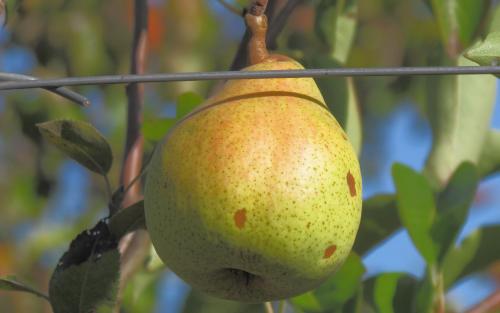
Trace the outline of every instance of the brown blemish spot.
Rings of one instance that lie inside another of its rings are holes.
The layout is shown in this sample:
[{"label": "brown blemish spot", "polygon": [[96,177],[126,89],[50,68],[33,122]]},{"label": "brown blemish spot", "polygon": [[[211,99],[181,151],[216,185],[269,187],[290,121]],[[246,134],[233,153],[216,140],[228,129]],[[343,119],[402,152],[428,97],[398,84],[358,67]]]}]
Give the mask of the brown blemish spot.
[{"label": "brown blemish spot", "polygon": [[246,211],[245,209],[241,209],[237,211],[236,211],[234,215],[234,221],[236,226],[240,229],[244,228],[246,220]]},{"label": "brown blemish spot", "polygon": [[311,224],[309,221],[306,226],[307,229],[309,229]]},{"label": "brown blemish spot", "polygon": [[333,255],[337,248],[336,245],[333,245],[329,246],[326,250],[325,248],[324,255],[324,259],[330,258]]},{"label": "brown blemish spot", "polygon": [[349,187],[350,193],[350,194],[352,197],[356,196],[356,193],[355,180],[353,176],[349,171],[346,177],[347,183]]}]

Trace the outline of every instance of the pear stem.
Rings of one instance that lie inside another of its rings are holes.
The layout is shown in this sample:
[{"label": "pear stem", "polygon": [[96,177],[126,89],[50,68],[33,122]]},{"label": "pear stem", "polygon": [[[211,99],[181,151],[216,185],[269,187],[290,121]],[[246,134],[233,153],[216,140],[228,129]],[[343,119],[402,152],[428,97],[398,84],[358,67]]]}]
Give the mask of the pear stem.
[{"label": "pear stem", "polygon": [[269,53],[267,49],[266,40],[267,30],[268,28],[267,17],[264,13],[265,8],[267,4],[267,1],[254,1],[254,3],[246,13],[244,17],[246,25],[251,34],[248,46],[249,63],[253,65],[259,63],[263,61],[269,57]]}]

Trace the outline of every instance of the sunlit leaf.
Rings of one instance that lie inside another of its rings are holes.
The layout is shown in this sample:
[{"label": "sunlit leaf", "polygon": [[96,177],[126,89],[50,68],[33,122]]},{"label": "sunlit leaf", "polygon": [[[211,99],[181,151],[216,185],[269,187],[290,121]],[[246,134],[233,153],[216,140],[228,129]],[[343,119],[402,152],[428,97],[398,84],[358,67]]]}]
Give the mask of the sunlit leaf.
[{"label": "sunlit leaf", "polygon": [[120,254],[117,249],[117,242],[109,232],[105,222],[101,221],[93,228],[83,232],[72,241],[69,249],[60,260],[50,280],[49,289],[50,302],[55,313],[65,313],[69,312],[82,313],[87,313],[99,308],[111,306],[115,299],[119,277]]},{"label": "sunlit leaf", "polygon": [[[496,78],[491,75],[476,75],[472,76],[458,75],[429,78],[429,116],[433,132],[433,145],[425,166],[426,175],[434,185],[441,186],[446,182],[461,162],[468,161],[477,164],[483,149],[483,145],[486,140],[490,125],[492,111],[495,102],[496,86]],[[464,58],[460,58],[458,65],[463,66],[475,65],[474,63]]]},{"label": "sunlit leaf", "polygon": [[394,195],[386,194],[380,194],[382,195],[377,195],[363,201],[362,215],[360,225],[353,249],[360,255],[362,255],[388,237],[401,226],[397,211],[396,198]]},{"label": "sunlit leaf", "polygon": [[407,230],[414,244],[426,261],[431,264],[436,261],[438,250],[438,246],[432,238],[430,233],[436,214],[436,209],[435,202],[432,190],[425,177],[406,166],[401,164],[395,164],[392,169],[393,177],[397,192],[397,201],[399,216],[403,225]]},{"label": "sunlit leaf", "polygon": [[21,282],[17,281],[15,277],[3,277],[5,278],[0,277],[0,291],[4,290],[5,291],[13,291],[24,292],[29,293],[47,300],[49,300],[48,296]]},{"label": "sunlit leaf", "polygon": [[496,31],[489,34],[484,41],[480,41],[468,50],[467,51],[464,56],[469,59],[483,66],[497,65],[500,60],[500,51],[499,53],[500,45],[500,31]]},{"label": "sunlit leaf", "polygon": [[395,311],[393,307],[393,299],[395,295],[397,288],[398,281],[403,274],[399,273],[386,273],[378,276],[375,282],[374,291],[374,301],[377,308],[377,312],[382,313],[394,313]]},{"label": "sunlit leaf", "polygon": [[45,122],[37,125],[43,136],[53,144],[72,158],[90,170],[103,175],[107,173],[111,167],[113,158],[110,146],[106,139],[89,123],[81,121],[67,120],[62,119]]},{"label": "sunlit leaf", "polygon": [[357,24],[357,12],[358,8],[357,4],[357,0],[348,0],[331,2],[331,0],[323,0],[319,5],[317,9],[316,26],[316,31],[321,39],[331,47],[331,57],[345,65],[354,40]]},{"label": "sunlit leaf", "polygon": [[294,307],[302,312],[322,312],[322,308],[318,300],[313,291],[309,291],[311,292],[308,292],[292,298],[291,301]]}]

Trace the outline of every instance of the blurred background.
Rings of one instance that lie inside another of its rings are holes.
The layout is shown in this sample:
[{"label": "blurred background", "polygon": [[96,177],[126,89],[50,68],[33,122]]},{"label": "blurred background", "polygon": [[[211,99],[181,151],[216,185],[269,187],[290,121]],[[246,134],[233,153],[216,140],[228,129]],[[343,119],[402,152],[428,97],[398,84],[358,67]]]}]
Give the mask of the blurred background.
[{"label": "blurred background", "polygon": [[[113,186],[117,186],[124,145],[127,100],[124,85],[79,87],[74,89],[90,98],[92,106],[83,109],[56,95],[40,90],[25,90],[0,93],[0,276],[13,275],[45,292],[53,269],[72,238],[107,214],[107,199],[102,179],[86,170],[43,141],[34,124],[54,118],[73,118],[89,121],[104,134],[112,145],[115,161],[110,175]],[[0,29],[0,71],[26,74],[44,78],[129,73],[133,20],[133,2],[129,0],[50,0],[7,1],[9,12],[6,26]],[[420,66],[441,65],[446,49],[441,43],[441,36],[428,0],[382,0],[360,1],[351,15],[346,14],[344,24],[349,49],[330,51],[325,14],[329,12],[318,9],[325,1],[302,1],[294,10],[276,41],[276,50],[294,57],[308,67]],[[364,198],[394,191],[390,167],[396,161],[422,171],[433,142],[426,103],[426,77],[380,77],[379,78],[325,79],[318,82],[334,114],[345,114],[335,103],[340,96],[336,88],[347,83],[351,88],[357,121],[343,122],[344,127],[349,126],[351,139],[359,149],[363,178]],[[225,8],[217,0],[149,0],[149,48],[147,60],[147,73],[228,70],[245,29],[242,19]],[[190,292],[190,288],[169,271],[156,268],[139,272],[128,287],[124,304],[124,312],[182,312],[239,312],[262,311],[261,307],[242,308],[229,302],[211,311],[210,300]],[[149,83],[145,88],[144,128],[147,139],[146,154],[163,131],[161,120],[176,117],[177,99],[186,92],[193,92],[203,97],[209,95],[216,82]],[[382,272],[406,272],[416,276],[423,276],[424,263],[404,230],[399,232],[363,256],[367,278]],[[467,277],[452,288],[447,297],[455,312],[464,312],[500,287],[500,267],[500,263],[485,272]],[[482,181],[461,238],[483,224],[500,224],[500,175],[495,174]],[[0,312],[51,312],[45,301],[26,294],[0,292]],[[474,31],[480,36],[494,12],[487,10],[477,18],[483,26]],[[500,129],[500,100],[497,96],[491,127]],[[226,1],[240,9],[249,1]],[[287,1],[276,1],[281,6]]]}]

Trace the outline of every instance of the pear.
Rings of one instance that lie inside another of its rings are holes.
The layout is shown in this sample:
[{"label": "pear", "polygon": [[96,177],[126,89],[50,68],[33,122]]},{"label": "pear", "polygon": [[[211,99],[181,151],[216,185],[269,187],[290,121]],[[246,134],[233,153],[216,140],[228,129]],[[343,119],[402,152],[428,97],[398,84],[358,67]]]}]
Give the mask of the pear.
[{"label": "pear", "polygon": [[[333,274],[347,257],[352,247],[360,223],[362,186],[359,164],[355,152],[343,130],[328,109],[315,81],[310,78],[280,78],[230,80],[212,97],[181,121],[169,132],[156,149],[148,170],[145,188],[145,206],[146,224],[154,246],[159,256],[171,270],[193,287],[220,298],[245,302],[260,302],[288,298],[315,288]],[[268,55],[256,30],[256,25],[264,29],[262,22],[251,16],[246,20],[254,34],[250,44],[252,65],[242,70],[247,71],[303,69],[299,63],[287,57]]]}]

